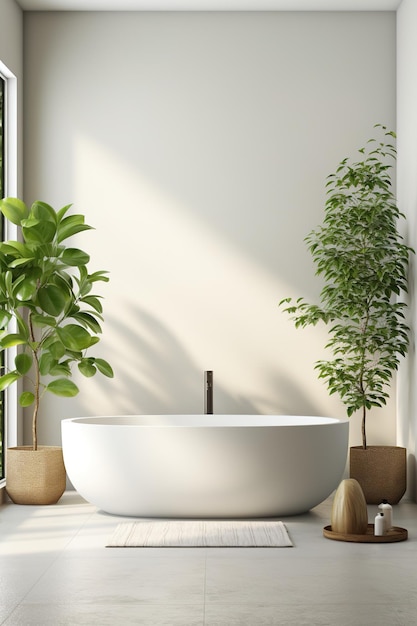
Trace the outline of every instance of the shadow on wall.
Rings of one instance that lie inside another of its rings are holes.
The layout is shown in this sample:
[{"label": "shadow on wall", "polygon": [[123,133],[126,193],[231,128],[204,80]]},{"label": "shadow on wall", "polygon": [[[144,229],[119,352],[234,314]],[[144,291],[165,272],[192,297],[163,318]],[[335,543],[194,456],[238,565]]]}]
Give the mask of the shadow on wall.
[{"label": "shadow on wall", "polygon": [[[171,331],[149,312],[134,306],[129,307],[123,306],[123,319],[106,315],[106,329],[102,344],[103,356],[111,362],[115,371],[115,379],[111,382],[100,377],[78,381],[81,391],[80,400],[91,414],[91,396],[98,399],[93,405],[97,414],[201,414],[204,409],[204,369],[200,368]],[[320,411],[296,383],[285,375],[271,372],[265,374],[266,387],[271,390],[266,397],[245,394],[243,390],[236,393],[231,392],[209,363],[206,368],[214,370],[214,413],[219,414],[289,414],[296,398],[297,414],[318,415]],[[250,371],[242,365],[242,371],[246,377],[250,376]],[[242,389],[246,381],[242,376]],[[98,405],[103,402],[103,411]]]},{"label": "shadow on wall", "polygon": [[[113,354],[117,403],[124,413],[137,414],[173,414],[177,413],[200,414],[204,409],[204,371],[200,370],[194,361],[169,329],[150,313],[137,307],[132,307],[127,318],[130,323],[123,323],[118,319],[106,316],[106,325],[115,347]],[[256,408],[249,399],[243,396],[237,398],[228,393],[215,377],[214,390],[214,408],[216,412],[241,413],[256,413]],[[125,359],[123,355],[129,349],[129,358]]]},{"label": "shadow on wall", "polygon": [[268,386],[276,391],[276,402],[267,413],[274,414],[290,415],[294,413],[294,406],[297,407],[296,415],[305,415],[318,416],[322,415],[323,411],[318,404],[314,403],[309,394],[302,387],[297,384],[297,380],[293,377],[288,376],[283,372],[268,375]]}]

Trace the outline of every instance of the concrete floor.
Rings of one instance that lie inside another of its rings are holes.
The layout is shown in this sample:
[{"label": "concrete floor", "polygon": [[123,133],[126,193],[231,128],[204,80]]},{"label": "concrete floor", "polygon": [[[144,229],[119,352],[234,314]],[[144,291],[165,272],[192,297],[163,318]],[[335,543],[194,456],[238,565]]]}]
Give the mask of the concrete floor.
[{"label": "concrete floor", "polygon": [[[46,507],[30,507],[7,504],[0,505],[0,623],[9,626],[38,625],[95,625],[200,626],[327,625],[332,626],[417,625],[417,504],[402,503],[394,507],[394,524],[409,529],[409,540],[400,543],[384,544],[344,543],[323,538],[322,529],[330,520],[331,498],[303,516],[283,518],[295,546],[291,548],[260,549],[252,548],[162,548],[132,549],[104,548],[116,525],[125,519],[104,514],[86,502],[76,492],[66,492],[58,505]],[[373,521],[378,507],[368,506],[369,521]]]}]

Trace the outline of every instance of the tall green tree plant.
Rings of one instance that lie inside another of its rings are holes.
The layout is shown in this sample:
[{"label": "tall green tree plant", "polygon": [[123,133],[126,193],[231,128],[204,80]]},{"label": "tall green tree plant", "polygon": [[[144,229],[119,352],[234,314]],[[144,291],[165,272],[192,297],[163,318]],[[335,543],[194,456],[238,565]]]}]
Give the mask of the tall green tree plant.
[{"label": "tall green tree plant", "polygon": [[332,351],[333,359],[318,361],[315,366],[319,377],[326,381],[330,394],[338,393],[350,416],[359,409],[362,413],[362,447],[367,448],[366,429],[367,412],[373,407],[382,407],[389,396],[388,388],[401,356],[406,354],[409,342],[409,331],[404,315],[406,304],[401,298],[401,294],[406,293],[409,256],[412,251],[405,243],[398,229],[399,220],[405,218],[397,206],[391,183],[392,168],[396,157],[396,149],[392,142],[396,134],[383,126],[377,125],[383,133],[383,142],[372,137],[365,148],[360,149],[360,160],[352,164],[345,158],[328,178],[324,221],[322,226],[311,232],[305,239],[316,267],[316,274],[324,278],[325,285],[321,292],[320,305],[307,303],[304,298],[282,300],[280,304],[291,315],[296,327],[304,327],[322,322],[329,326],[330,339],[326,347]]},{"label": "tall green tree plant", "polygon": [[[112,367],[103,359],[87,355],[87,350],[97,343],[101,332],[102,312],[101,297],[92,293],[93,285],[99,281],[108,282],[107,272],[99,271],[89,274],[87,267],[90,260],[89,255],[80,249],[66,246],[64,242],[75,234],[91,229],[82,215],[68,215],[70,204],[57,211],[49,205],[41,201],[34,202],[30,208],[19,198],[7,198],[0,201],[0,210],[6,219],[18,227],[18,240],[0,243],[0,351],[17,346],[18,353],[14,360],[14,367],[0,376],[0,390],[4,389],[22,378],[27,380],[18,401],[23,408],[33,406],[32,421],[32,437],[33,451],[38,449],[37,427],[40,402],[46,391],[64,397],[73,397],[80,391],[72,379],[72,365],[76,363],[81,374],[88,377],[95,375],[97,371],[108,377],[113,377]],[[14,329],[10,329],[14,319]]]}]

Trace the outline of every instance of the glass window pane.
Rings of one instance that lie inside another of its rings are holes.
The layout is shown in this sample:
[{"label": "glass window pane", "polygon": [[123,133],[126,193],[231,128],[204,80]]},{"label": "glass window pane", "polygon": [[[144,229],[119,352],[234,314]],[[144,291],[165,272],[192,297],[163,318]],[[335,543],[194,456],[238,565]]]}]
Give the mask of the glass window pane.
[{"label": "glass window pane", "polygon": [[[5,155],[5,142],[4,137],[5,131],[4,127],[5,113],[5,81],[0,75],[0,198],[4,198],[5,180],[5,173],[4,169]],[[4,407],[4,392],[0,392],[0,479],[4,479],[4,462],[5,450]],[[1,215],[0,222],[0,240],[3,240],[3,219]],[[4,362],[4,357],[3,352],[0,355],[0,364],[1,372],[3,372]]]}]

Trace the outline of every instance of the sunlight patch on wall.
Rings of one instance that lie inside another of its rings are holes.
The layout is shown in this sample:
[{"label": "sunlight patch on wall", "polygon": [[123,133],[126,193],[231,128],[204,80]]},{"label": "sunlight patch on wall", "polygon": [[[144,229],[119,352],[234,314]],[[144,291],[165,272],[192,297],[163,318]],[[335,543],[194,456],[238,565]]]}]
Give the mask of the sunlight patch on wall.
[{"label": "sunlight patch on wall", "polygon": [[[282,413],[294,403],[294,396],[299,398],[300,411],[325,412],[327,398],[313,371],[313,361],[320,357],[326,330],[295,331],[287,316],[278,309],[278,302],[284,296],[293,295],[278,275],[274,276],[235,246],[210,222],[210,214],[199,207],[185,207],[121,158],[85,136],[78,136],[76,146],[75,204],[87,212],[87,221],[96,227],[96,234],[80,234],[96,265],[110,270],[111,283],[103,288],[106,321],[102,349],[115,368],[118,379],[110,385],[96,379],[87,381],[86,389],[96,385],[109,389],[105,403],[115,410],[121,403],[126,412],[140,412],[171,407],[180,386],[189,396],[178,409],[201,412],[200,380],[204,369],[214,369],[217,395],[216,412],[244,412]],[[305,384],[302,389],[294,385],[292,373],[299,375],[301,370],[305,372]],[[114,389],[120,390],[121,396],[114,395]]]}]

